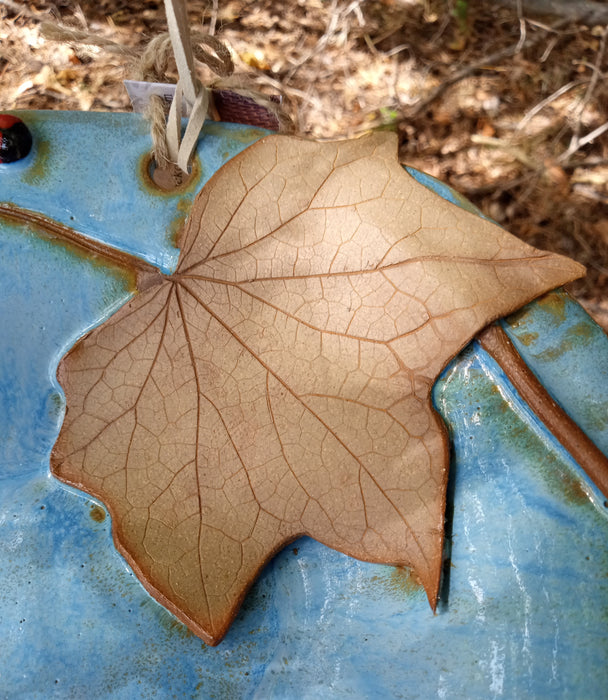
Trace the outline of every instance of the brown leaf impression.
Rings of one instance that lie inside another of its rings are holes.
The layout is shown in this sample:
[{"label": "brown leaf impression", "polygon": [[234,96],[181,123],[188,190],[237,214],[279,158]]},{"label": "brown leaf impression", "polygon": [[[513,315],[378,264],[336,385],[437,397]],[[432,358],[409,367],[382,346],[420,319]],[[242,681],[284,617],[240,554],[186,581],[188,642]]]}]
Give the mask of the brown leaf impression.
[{"label": "brown leaf impression", "polygon": [[112,514],[115,543],[150,593],[209,644],[217,644],[225,634],[255,577],[274,554],[302,534],[360,560],[410,566],[426,589],[432,608],[437,602],[441,573],[448,460],[447,432],[432,406],[430,395],[434,380],[452,357],[484,326],[553,288],[581,276],[583,268],[571,260],[531,248],[492,223],[451,204],[418,183],[398,164],[396,137],[378,133],[355,141],[317,143],[286,136],[267,136],[224,165],[198,195],[183,233],[181,258],[175,274],[140,277],[140,294],[78,343],[62,361],[57,373],[66,395],[68,411],[52,455],[52,471],[57,477],[102,499]]}]

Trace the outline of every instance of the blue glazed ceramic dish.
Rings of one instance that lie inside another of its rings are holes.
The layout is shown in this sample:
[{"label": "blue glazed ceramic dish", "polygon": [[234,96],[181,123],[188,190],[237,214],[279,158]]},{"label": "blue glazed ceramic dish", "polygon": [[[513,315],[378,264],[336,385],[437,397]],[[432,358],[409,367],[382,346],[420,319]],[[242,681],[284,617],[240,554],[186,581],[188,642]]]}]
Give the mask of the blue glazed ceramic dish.
[{"label": "blue glazed ceramic dish", "polygon": [[[2,220],[0,227],[1,303],[0,422],[0,634],[0,697],[5,698],[320,698],[440,698],[603,697],[608,683],[608,508],[579,467],[523,403],[498,365],[475,341],[453,361],[434,387],[434,402],[449,427],[452,445],[449,508],[450,565],[439,610],[433,616],[424,593],[403,570],[355,561],[304,538],[277,555],[255,584],[225,640],[217,648],[209,648],[149,596],[113,547],[110,520],[102,504],[57,482],[49,473],[49,455],[63,416],[64,400],[54,375],[60,358],[79,336],[108,316],[132,294],[127,281],[106,265],[96,264],[29,226]],[[154,188],[147,177],[149,139],[145,123],[136,115],[35,112],[20,114],[34,132],[34,149],[24,161],[0,167],[0,200],[33,210],[105,243],[138,255],[167,271],[176,266],[177,252],[173,238],[195,194],[218,167],[265,133],[258,129],[211,124],[200,142],[194,183],[185,191],[169,195]],[[503,322],[503,326],[532,370],[601,450],[608,451],[608,338],[568,296],[558,291]],[[412,170],[413,175],[448,199],[455,195]]]}]

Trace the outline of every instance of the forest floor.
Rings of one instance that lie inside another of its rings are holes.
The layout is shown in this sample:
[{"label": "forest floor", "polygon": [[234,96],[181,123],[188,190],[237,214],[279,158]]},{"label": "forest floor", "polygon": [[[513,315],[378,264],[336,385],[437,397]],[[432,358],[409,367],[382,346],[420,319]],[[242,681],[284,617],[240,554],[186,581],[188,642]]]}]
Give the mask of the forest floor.
[{"label": "forest floor", "polygon": [[[296,122],[298,132],[318,138],[351,137],[373,129],[393,129],[400,135],[400,159],[451,184],[501,225],[533,245],[573,257],[587,266],[587,278],[574,284],[571,291],[606,329],[608,322],[608,32],[605,26],[590,26],[574,20],[518,14],[518,2],[452,0],[191,0],[188,5],[193,28],[214,33],[230,47],[239,73],[266,92],[283,94],[285,107]],[[64,0],[0,0],[0,109],[57,109],[130,111],[130,103],[122,83],[133,71],[126,57],[84,44],[49,41],[42,35],[41,21],[50,21],[93,33],[129,47],[142,47],[166,27],[162,2],[147,0],[81,0],[80,4]]]}]

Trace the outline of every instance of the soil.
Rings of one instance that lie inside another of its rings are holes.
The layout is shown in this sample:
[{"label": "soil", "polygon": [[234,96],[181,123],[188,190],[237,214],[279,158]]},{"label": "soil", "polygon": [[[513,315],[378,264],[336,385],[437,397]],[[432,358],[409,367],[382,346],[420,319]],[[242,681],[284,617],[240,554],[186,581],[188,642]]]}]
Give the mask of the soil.
[{"label": "soil", "polygon": [[[575,19],[518,15],[517,9],[489,1],[445,0],[207,0],[190,0],[188,7],[192,28],[213,33],[230,47],[239,77],[263,92],[280,95],[299,132],[317,138],[352,137],[373,129],[391,129],[399,133],[401,160],[446,181],[473,201],[482,211],[532,245],[569,255],[587,266],[587,277],[573,286],[571,291],[604,328],[608,328],[608,32],[605,26],[588,26]],[[166,27],[163,4],[150,0],[84,0],[78,5],[67,0],[0,1],[0,109],[58,109],[130,111],[130,103],[121,81],[134,75],[132,61],[124,55],[80,43],[53,42],[43,36],[41,21],[70,26],[139,50]],[[201,68],[201,81],[213,78]]]}]

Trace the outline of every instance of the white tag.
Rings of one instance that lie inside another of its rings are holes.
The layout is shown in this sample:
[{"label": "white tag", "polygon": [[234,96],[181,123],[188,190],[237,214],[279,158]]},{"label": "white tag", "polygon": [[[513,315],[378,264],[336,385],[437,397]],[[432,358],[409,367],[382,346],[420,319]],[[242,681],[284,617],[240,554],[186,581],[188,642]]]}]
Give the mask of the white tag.
[{"label": "white tag", "polygon": [[[157,83],[129,80],[124,80],[124,84],[132,104],[134,112],[143,113],[147,106],[151,95],[157,95],[163,98],[167,105],[170,105],[175,95],[176,85],[172,84]],[[182,116],[189,116],[190,112],[190,107],[184,98]]]}]

